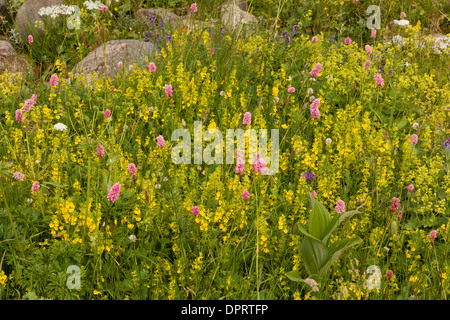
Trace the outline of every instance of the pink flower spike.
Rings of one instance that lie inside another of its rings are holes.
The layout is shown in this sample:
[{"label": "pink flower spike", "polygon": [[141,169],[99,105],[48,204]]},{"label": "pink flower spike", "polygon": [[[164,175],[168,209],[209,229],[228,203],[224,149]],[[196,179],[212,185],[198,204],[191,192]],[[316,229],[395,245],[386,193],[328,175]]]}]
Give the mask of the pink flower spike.
[{"label": "pink flower spike", "polygon": [[118,200],[121,190],[121,186],[119,182],[118,182],[113,185],[108,193],[107,197],[108,201],[113,202],[113,203]]},{"label": "pink flower spike", "polygon": [[190,9],[190,10],[192,13],[196,13],[198,8],[197,9],[197,5],[198,4],[195,3],[191,4]]},{"label": "pink flower spike", "polygon": [[413,144],[417,144],[418,142],[418,138],[417,134],[412,134],[411,137],[411,143]]},{"label": "pink flower spike", "polygon": [[102,158],[103,157],[105,153],[104,148],[102,145],[97,145],[97,150],[99,151],[95,154],[100,158]]},{"label": "pink flower spike", "polygon": [[33,36],[32,35],[28,35],[28,41],[31,45],[33,42]]},{"label": "pink flower spike", "polygon": [[400,220],[401,220],[403,213],[404,212],[400,211],[399,212],[397,216],[397,219]]},{"label": "pink flower spike", "polygon": [[322,69],[322,65],[321,63],[317,63],[313,68],[311,72],[310,71],[310,75],[314,78],[317,77]]},{"label": "pink flower spike", "polygon": [[352,41],[349,37],[346,37],[344,42],[346,46],[347,45],[350,45]]},{"label": "pink flower spike", "polygon": [[370,60],[366,60],[368,61],[365,61],[364,65],[364,69],[368,70],[369,69],[371,65],[371,61]]},{"label": "pink flower spike", "polygon": [[345,211],[345,202],[343,200],[339,199],[336,203],[335,210],[338,213],[344,213]]},{"label": "pink flower spike", "polygon": [[374,27],[371,31],[371,36],[374,40],[376,37],[377,32],[375,28]]},{"label": "pink flower spike", "polygon": [[317,194],[315,190],[314,189],[311,193],[311,196],[315,198],[317,198]]},{"label": "pink flower spike", "polygon": [[366,53],[370,55],[372,53],[372,49],[370,45],[366,45],[365,48]]},{"label": "pink flower spike", "polygon": [[15,112],[15,118],[17,122],[22,122],[23,120],[23,114],[21,110],[19,109],[18,108]]},{"label": "pink flower spike", "polygon": [[135,175],[137,171],[137,169],[134,163],[130,163],[129,165],[128,163],[128,172],[133,175]]},{"label": "pink flower spike", "polygon": [[394,275],[393,271],[392,270],[388,270],[386,276],[387,280],[389,281],[393,279]]},{"label": "pink flower spike", "polygon": [[195,215],[195,216],[199,215],[200,211],[198,206],[192,206],[191,209],[191,213]]},{"label": "pink flower spike", "polygon": [[289,87],[287,91],[289,91],[287,92],[291,94],[295,92],[295,88],[293,87]]},{"label": "pink flower spike", "polygon": [[252,116],[250,112],[246,112],[244,115],[243,120],[243,124],[246,125],[250,125],[251,123],[251,116]]},{"label": "pink flower spike", "polygon": [[408,191],[411,192],[414,190],[414,185],[412,184],[411,183],[408,187]]},{"label": "pink flower spike", "polygon": [[400,14],[400,19],[406,19],[407,16],[406,13],[402,12]]},{"label": "pink flower spike", "polygon": [[436,230],[432,230],[429,235],[429,238],[433,240],[435,239],[437,235],[437,231]]},{"label": "pink flower spike", "polygon": [[58,83],[58,76],[55,74],[53,74],[50,79],[50,85],[52,86],[56,86]]},{"label": "pink flower spike", "polygon": [[156,68],[157,70],[155,63],[151,62],[150,61],[148,68],[149,72],[153,73],[156,72]]},{"label": "pink flower spike", "polygon": [[394,197],[393,197],[391,201],[391,205],[390,208],[392,213],[399,209],[400,205],[400,200],[398,198]]},{"label": "pink flower spike", "polygon": [[247,200],[250,198],[250,192],[249,194],[248,190],[244,190],[241,196],[242,199]]},{"label": "pink flower spike", "polygon": [[238,148],[236,150],[236,157],[239,158],[245,157],[244,156],[244,154],[242,150]]},{"label": "pink flower spike", "polygon": [[17,180],[22,181],[24,180],[25,176],[25,175],[20,172],[14,172],[12,177]]},{"label": "pink flower spike", "polygon": [[173,89],[172,85],[168,84],[170,85],[165,85],[165,88],[164,86],[166,96],[170,98],[173,97]]},{"label": "pink flower spike", "polygon": [[381,75],[382,74],[377,73],[374,77],[376,85],[380,87],[383,86],[384,86],[384,81]]},{"label": "pink flower spike", "polygon": [[110,109],[106,109],[104,112],[104,119],[109,118],[111,115],[111,110]]},{"label": "pink flower spike", "polygon": [[40,185],[38,181],[35,181],[32,186],[32,190],[35,194],[39,191]]},{"label": "pink flower spike", "polygon": [[262,158],[260,153],[257,153],[255,157],[253,158],[252,163],[252,169],[257,173],[263,174],[266,170],[267,169],[266,166],[267,165],[266,161]]},{"label": "pink flower spike", "polygon": [[236,162],[235,173],[240,174],[242,174],[244,172],[245,168],[245,162],[243,158],[241,157],[237,157]]},{"label": "pink flower spike", "polygon": [[214,47],[213,49],[212,47],[209,52],[212,56],[213,55],[215,51]]},{"label": "pink flower spike", "polygon": [[312,118],[314,119],[318,119],[320,116],[320,110],[317,108],[312,108],[311,110],[310,108],[310,113]]},{"label": "pink flower spike", "polygon": [[108,11],[108,7],[106,5],[102,5],[104,6],[101,6],[101,11],[104,13]]},{"label": "pink flower spike", "polygon": [[165,145],[165,140],[163,136],[161,135],[160,134],[157,138],[157,145],[159,148],[163,148]]},{"label": "pink flower spike", "polygon": [[318,40],[317,36],[313,36],[311,40],[312,43],[316,43]]}]

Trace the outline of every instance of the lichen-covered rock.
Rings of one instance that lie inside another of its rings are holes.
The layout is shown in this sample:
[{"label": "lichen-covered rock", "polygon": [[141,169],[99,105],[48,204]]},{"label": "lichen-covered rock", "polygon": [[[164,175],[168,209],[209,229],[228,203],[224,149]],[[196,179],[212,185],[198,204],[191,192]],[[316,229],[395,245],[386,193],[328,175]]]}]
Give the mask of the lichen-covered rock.
[{"label": "lichen-covered rock", "polygon": [[224,3],[221,8],[221,19],[223,24],[229,29],[234,30],[238,25],[243,24],[247,24],[257,22],[257,18],[253,15],[243,10],[231,0],[231,1]]}]

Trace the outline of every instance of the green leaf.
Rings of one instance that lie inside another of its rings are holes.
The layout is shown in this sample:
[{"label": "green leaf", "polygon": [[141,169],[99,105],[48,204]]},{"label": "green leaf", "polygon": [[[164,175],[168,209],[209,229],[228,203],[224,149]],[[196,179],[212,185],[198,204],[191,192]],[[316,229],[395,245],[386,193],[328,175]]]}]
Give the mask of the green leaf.
[{"label": "green leaf", "polygon": [[321,241],[321,240],[313,236],[309,233],[308,232],[303,226],[299,225],[298,226],[299,230],[306,236],[314,240]]},{"label": "green leaf", "polygon": [[320,273],[320,274],[324,274],[331,266],[340,256],[343,252],[349,248],[357,245],[363,241],[358,237],[353,237],[355,238],[347,239],[341,239],[336,241],[329,246],[328,250],[329,254],[329,258],[326,264],[321,268]]},{"label": "green leaf", "polygon": [[397,128],[400,129],[401,129],[407,125],[408,121],[406,117],[404,118],[400,121],[399,122],[397,125]]},{"label": "green leaf", "polygon": [[321,241],[313,239],[309,237],[305,237],[300,245],[300,251],[305,267],[309,274],[313,275],[317,275],[323,266],[327,263],[328,257],[328,250]]},{"label": "green leaf", "polygon": [[331,235],[337,227],[340,224],[345,220],[350,217],[356,214],[360,214],[358,210],[351,210],[353,211],[348,211],[341,214],[337,215],[332,219],[328,225],[327,231],[325,235],[322,239],[323,242],[326,246]]},{"label": "green leaf", "polygon": [[300,278],[300,272],[297,270],[292,270],[294,271],[287,272],[286,275],[289,279],[293,281],[298,282],[302,281],[303,279]]},{"label": "green leaf", "polygon": [[308,228],[310,234],[315,237],[319,239],[323,239],[327,232],[328,225],[331,220],[328,210],[318,201],[313,198],[312,199],[313,206],[309,221]]}]

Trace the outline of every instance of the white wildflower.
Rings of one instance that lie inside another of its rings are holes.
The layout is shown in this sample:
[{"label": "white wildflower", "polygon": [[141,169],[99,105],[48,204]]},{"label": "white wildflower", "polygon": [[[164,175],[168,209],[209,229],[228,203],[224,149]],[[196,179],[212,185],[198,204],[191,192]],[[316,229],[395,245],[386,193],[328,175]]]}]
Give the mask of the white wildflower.
[{"label": "white wildflower", "polygon": [[127,238],[132,242],[136,242],[137,239],[135,235],[131,235]]},{"label": "white wildflower", "polygon": [[65,124],[61,123],[58,123],[54,125],[54,129],[59,131],[63,131],[67,129],[67,126]]}]

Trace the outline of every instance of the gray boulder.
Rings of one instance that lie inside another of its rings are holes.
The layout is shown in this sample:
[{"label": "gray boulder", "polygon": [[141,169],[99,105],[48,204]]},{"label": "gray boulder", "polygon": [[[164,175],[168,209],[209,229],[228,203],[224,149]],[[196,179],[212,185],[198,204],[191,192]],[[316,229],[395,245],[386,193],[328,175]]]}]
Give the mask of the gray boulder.
[{"label": "gray boulder", "polygon": [[31,68],[29,62],[23,57],[17,54],[12,45],[7,41],[0,40],[0,74],[4,72],[15,73],[21,73],[23,77],[29,72],[31,72]]},{"label": "gray boulder", "polygon": [[126,40],[111,40],[93,50],[85,58],[75,65],[72,71],[74,75],[77,74],[85,74],[90,80],[95,72],[99,76],[105,75],[111,78],[115,77],[117,73],[121,70],[119,66],[119,61],[125,68],[134,63],[139,67],[144,68],[148,66],[148,62],[144,61],[147,56],[150,63],[157,47],[152,43],[138,40],[124,39]]},{"label": "gray boulder", "polygon": [[23,41],[26,41],[28,35],[33,35],[36,41],[45,33],[45,29],[41,26],[45,24],[43,20],[38,14],[39,8],[46,7],[56,5],[64,4],[64,0],[26,0],[22,5],[18,11],[16,17],[16,24]]}]

